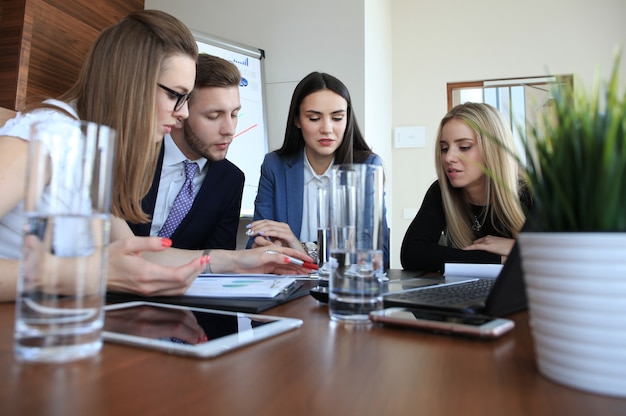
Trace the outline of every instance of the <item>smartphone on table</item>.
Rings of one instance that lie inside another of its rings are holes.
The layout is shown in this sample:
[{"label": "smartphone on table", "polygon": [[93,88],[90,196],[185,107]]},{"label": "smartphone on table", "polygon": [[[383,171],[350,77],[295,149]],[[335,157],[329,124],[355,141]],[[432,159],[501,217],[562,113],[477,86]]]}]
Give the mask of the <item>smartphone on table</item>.
[{"label": "smartphone on table", "polygon": [[513,329],[515,325],[513,321],[508,319],[483,315],[465,314],[434,310],[413,309],[396,307],[370,312],[370,319],[374,322],[378,322],[388,325],[427,330],[438,332],[463,335],[484,338],[496,338]]}]

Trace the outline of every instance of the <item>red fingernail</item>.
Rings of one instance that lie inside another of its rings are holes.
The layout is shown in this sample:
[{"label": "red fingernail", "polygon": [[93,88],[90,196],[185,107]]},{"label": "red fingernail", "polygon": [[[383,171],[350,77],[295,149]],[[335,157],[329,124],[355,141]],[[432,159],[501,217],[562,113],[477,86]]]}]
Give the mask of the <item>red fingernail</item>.
[{"label": "red fingernail", "polygon": [[206,255],[207,256],[202,256],[200,260],[201,264],[201,265],[205,265],[209,263],[210,261],[210,256]]},{"label": "red fingernail", "polygon": [[171,247],[172,243],[172,240],[167,238],[163,238],[162,237],[161,242],[162,247]]}]

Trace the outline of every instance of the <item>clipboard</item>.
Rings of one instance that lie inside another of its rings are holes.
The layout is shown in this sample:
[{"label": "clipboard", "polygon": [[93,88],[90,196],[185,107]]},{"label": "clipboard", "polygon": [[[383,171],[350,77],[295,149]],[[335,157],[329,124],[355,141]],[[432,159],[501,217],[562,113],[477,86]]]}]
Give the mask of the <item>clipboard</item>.
[{"label": "clipboard", "polygon": [[220,297],[231,298],[236,297],[247,298],[251,297],[256,298],[275,298],[292,292],[297,283],[296,277],[292,276],[268,275],[240,275],[236,274],[220,275],[215,274],[207,275],[201,275],[197,277],[184,295],[187,296],[210,297]]},{"label": "clipboard", "polygon": [[207,297],[185,296],[168,296],[146,297],[134,294],[115,292],[107,292],[106,299],[107,303],[115,303],[133,301],[146,301],[205,308],[239,312],[255,313],[259,313],[287,302],[309,295],[309,290],[317,285],[317,279],[298,279],[292,290],[287,293],[281,294],[274,298],[221,298]]}]

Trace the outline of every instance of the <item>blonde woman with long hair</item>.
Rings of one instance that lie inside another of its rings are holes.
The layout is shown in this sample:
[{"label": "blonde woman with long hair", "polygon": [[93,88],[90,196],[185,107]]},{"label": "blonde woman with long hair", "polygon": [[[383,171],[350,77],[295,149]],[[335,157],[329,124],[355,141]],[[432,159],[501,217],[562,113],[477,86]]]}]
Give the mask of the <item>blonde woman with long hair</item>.
[{"label": "blonde woman with long hair", "polygon": [[525,212],[533,204],[520,172],[519,166],[513,154],[514,144],[512,132],[496,109],[488,104],[478,103],[465,103],[455,107],[443,117],[439,126],[435,147],[435,162],[438,180],[433,183],[427,192],[421,207],[406,233],[402,244],[401,261],[404,269],[430,271],[443,271],[443,265],[448,262],[479,263],[504,263],[525,220]]},{"label": "blonde woman with long hair", "polygon": [[[194,37],[184,24],[169,14],[153,10],[144,10],[131,14],[102,32],[91,49],[75,85],[58,99],[50,99],[22,111],[0,128],[0,220],[0,301],[15,300],[24,217],[22,200],[25,194],[25,177],[30,127],[35,122],[61,120],[69,118],[87,120],[114,127],[116,135],[111,232],[107,284],[109,290],[138,293],[144,295],[182,295],[199,273],[207,269],[209,263],[211,272],[260,273],[307,273],[305,269],[284,264],[282,255],[267,252],[265,248],[238,251],[214,250],[208,255],[201,250],[183,250],[171,248],[172,242],[169,238],[151,237],[135,237],[125,221],[145,222],[150,219],[142,210],[141,201],[150,187],[163,136],[189,116],[187,102],[194,87],[198,52]],[[273,250],[309,261],[309,257],[296,250],[273,246]]]}]

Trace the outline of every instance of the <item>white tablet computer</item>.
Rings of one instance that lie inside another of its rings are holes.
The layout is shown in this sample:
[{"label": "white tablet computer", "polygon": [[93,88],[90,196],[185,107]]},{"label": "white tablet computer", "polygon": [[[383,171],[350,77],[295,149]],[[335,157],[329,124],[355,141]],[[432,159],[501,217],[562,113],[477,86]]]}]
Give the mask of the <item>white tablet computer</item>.
[{"label": "white tablet computer", "polygon": [[104,340],[159,350],[169,353],[205,358],[214,357],[232,350],[282,333],[300,327],[304,321],[297,319],[233,312],[139,301],[109,305],[105,307],[105,322],[103,332]]}]

